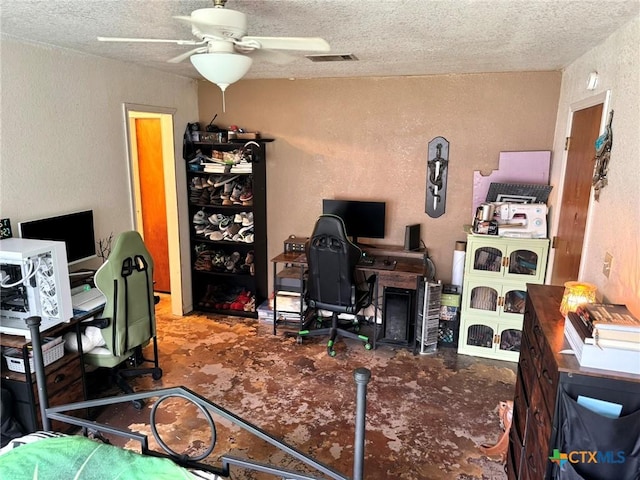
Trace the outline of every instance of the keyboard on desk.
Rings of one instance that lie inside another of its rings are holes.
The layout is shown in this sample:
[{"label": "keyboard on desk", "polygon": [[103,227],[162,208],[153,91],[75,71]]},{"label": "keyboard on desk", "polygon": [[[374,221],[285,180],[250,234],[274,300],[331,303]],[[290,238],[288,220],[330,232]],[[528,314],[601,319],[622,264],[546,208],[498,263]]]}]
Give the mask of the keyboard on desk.
[{"label": "keyboard on desk", "polygon": [[73,295],[72,296],[72,304],[74,311],[87,312],[95,309],[104,306],[106,302],[106,298],[102,292],[97,288],[92,288],[87,290],[83,290]]}]

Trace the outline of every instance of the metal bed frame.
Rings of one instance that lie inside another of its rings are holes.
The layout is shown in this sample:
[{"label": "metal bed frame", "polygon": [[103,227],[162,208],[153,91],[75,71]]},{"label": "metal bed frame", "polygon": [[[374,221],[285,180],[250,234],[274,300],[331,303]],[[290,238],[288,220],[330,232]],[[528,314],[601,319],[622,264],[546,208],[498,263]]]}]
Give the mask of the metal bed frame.
[{"label": "metal bed frame", "polygon": [[[339,480],[351,480],[347,476],[318,461],[249,422],[183,386],[156,390],[147,392],[121,395],[114,397],[79,402],[53,407],[48,406],[44,365],[39,330],[41,321],[40,317],[34,316],[25,320],[31,332],[37,386],[43,430],[51,430],[51,419],[81,427],[84,435],[90,431],[115,435],[139,442],[142,455],[168,458],[182,467],[201,470],[229,478],[232,466],[267,473],[287,479],[296,480],[320,480],[324,478]],[[212,453],[216,442],[216,431],[212,413],[217,415],[240,427],[310,467],[325,475],[324,477],[311,476],[272,465],[227,455],[221,457],[221,467],[212,466],[201,462]],[[205,417],[211,430],[211,442],[204,453],[193,456],[176,453],[160,438],[155,421],[157,409],[169,398],[181,398],[195,404]],[[151,398],[157,398],[152,407],[149,421],[152,433],[163,452],[149,449],[148,436],[146,435],[66,414],[65,412]],[[363,480],[365,433],[366,401],[367,385],[372,374],[367,368],[357,368],[353,374],[356,385],[356,410],[354,442],[353,480]]]}]

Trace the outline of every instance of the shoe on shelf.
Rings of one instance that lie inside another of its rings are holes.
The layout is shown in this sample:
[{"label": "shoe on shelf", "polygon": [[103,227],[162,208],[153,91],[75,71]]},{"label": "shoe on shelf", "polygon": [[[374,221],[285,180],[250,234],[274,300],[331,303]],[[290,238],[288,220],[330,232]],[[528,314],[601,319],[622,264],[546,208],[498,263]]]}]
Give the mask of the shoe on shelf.
[{"label": "shoe on shelf", "polygon": [[224,184],[222,187],[223,189],[220,195],[220,196],[222,200],[227,200],[230,198],[234,188],[235,182],[231,182]]},{"label": "shoe on shelf", "polygon": [[254,251],[252,250],[248,252],[247,253],[244,262],[241,266],[241,268],[245,273],[249,273],[254,260]]},{"label": "shoe on shelf", "polygon": [[239,175],[223,175],[225,176],[221,176],[220,180],[215,183],[214,182],[214,187],[218,187],[222,186],[239,178]]},{"label": "shoe on shelf", "polygon": [[207,222],[207,218],[205,212],[201,210],[200,210],[194,215],[193,219],[193,223],[197,225],[206,224]]},{"label": "shoe on shelf", "polygon": [[222,191],[222,187],[217,188],[213,187],[212,186],[209,196],[209,204],[214,205],[221,205],[222,201],[221,197],[220,195]]},{"label": "shoe on shelf", "polygon": [[212,215],[208,217],[208,220],[212,225],[217,226],[218,226],[220,222],[224,217],[224,215],[220,214],[212,214]]},{"label": "shoe on shelf", "polygon": [[222,232],[218,230],[214,230],[207,235],[210,240],[215,241],[221,241],[223,238],[223,232]]},{"label": "shoe on shelf", "polygon": [[238,234],[242,227],[237,223],[231,223],[229,227],[223,232],[225,241],[226,240],[233,240],[233,237],[237,234]]},{"label": "shoe on shelf", "polygon": [[209,176],[207,179],[207,184],[213,187],[215,187],[215,184],[219,182],[222,178],[222,175],[209,175]]},{"label": "shoe on shelf", "polygon": [[219,229],[224,232],[225,231],[230,228],[233,223],[233,217],[231,216],[223,216],[220,220],[218,224]]},{"label": "shoe on shelf", "polygon": [[252,188],[251,182],[250,181],[245,184],[243,189],[239,197],[240,202],[245,206],[248,202],[252,202],[253,197]]},{"label": "shoe on shelf", "polygon": [[251,298],[244,306],[244,311],[249,312],[255,312],[255,297],[251,297]]},{"label": "shoe on shelf", "polygon": [[226,269],[229,271],[234,271],[236,270],[236,266],[238,262],[240,259],[240,253],[236,251],[235,250],[229,257],[226,263],[225,264]]},{"label": "shoe on shelf", "polygon": [[247,212],[243,214],[242,224],[244,227],[253,226],[253,212]]},{"label": "shoe on shelf", "polygon": [[242,193],[244,186],[242,182],[236,182],[234,185],[232,192],[230,196],[230,200],[234,203],[232,204],[237,204],[241,205],[240,197]]}]

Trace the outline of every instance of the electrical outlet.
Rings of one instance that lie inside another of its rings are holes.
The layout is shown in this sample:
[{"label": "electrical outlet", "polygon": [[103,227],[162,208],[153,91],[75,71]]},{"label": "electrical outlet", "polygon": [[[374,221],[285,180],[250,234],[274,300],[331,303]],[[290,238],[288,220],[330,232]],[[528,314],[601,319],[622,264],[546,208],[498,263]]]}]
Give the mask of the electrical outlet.
[{"label": "electrical outlet", "polygon": [[609,277],[612,265],[613,258],[611,254],[607,252],[605,255],[602,272],[608,279]]}]

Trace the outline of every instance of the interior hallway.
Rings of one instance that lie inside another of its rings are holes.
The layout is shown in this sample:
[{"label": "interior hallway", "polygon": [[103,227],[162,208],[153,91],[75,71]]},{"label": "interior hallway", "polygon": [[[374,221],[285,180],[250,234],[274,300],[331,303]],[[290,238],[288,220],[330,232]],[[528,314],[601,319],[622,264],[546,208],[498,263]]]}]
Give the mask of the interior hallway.
[{"label": "interior hallway", "polygon": [[[352,475],[353,432],[356,393],[352,372],[359,367],[367,367],[373,375],[368,386],[364,478],[369,479],[505,479],[506,475],[499,458],[486,458],[477,447],[484,443],[493,444],[501,432],[496,408],[499,401],[512,399],[515,382],[516,364],[457,355],[454,349],[441,348],[433,355],[414,355],[406,350],[383,346],[368,352],[358,342],[340,339],[336,345],[337,357],[327,356],[325,339],[309,338],[301,345],[293,338],[271,334],[271,327],[254,320],[195,315],[180,317],[171,315],[169,297],[164,295],[157,308],[160,361],[164,374],[161,380],[153,381],[150,376],[132,381],[136,391],[183,385],[348,476]],[[180,400],[168,400],[159,409],[159,431],[164,441],[177,452],[199,452],[207,447],[210,437],[206,421],[198,416],[195,408]],[[209,461],[214,462],[224,452],[293,467],[297,463],[258,439],[214,416],[218,441]],[[149,434],[151,446],[156,445],[148,426],[150,405],[138,412],[128,403],[111,407],[100,415],[98,420]],[[231,479],[260,479],[273,477],[231,469]],[[124,444],[112,437],[113,444]]]}]

